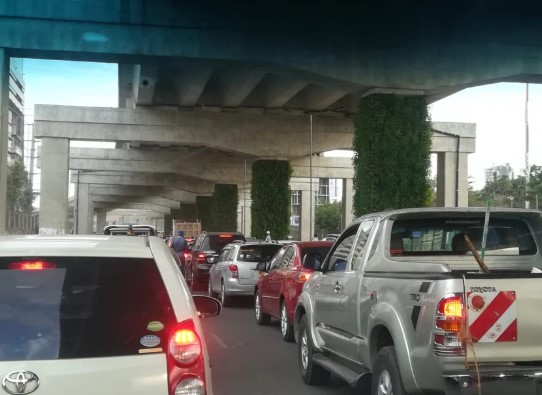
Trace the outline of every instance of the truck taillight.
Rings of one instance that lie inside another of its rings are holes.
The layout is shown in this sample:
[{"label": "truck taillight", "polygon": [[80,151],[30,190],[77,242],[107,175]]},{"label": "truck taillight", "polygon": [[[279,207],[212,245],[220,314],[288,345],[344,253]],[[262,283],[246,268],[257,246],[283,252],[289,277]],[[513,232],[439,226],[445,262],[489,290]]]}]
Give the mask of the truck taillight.
[{"label": "truck taillight", "polygon": [[454,294],[445,297],[440,300],[437,308],[436,321],[434,333],[434,351],[436,355],[443,356],[461,356],[465,354],[464,344],[461,336],[463,332],[465,324],[465,315],[463,299],[460,294]]},{"label": "truck taillight", "polygon": [[176,326],[171,333],[169,338],[168,357],[168,371],[169,395],[206,395],[205,378],[205,366],[203,356],[202,344],[192,320],[186,320]]},{"label": "truck taillight", "polygon": [[235,279],[239,279],[239,275],[238,266],[234,264],[230,264],[228,267],[230,272],[230,277]]}]

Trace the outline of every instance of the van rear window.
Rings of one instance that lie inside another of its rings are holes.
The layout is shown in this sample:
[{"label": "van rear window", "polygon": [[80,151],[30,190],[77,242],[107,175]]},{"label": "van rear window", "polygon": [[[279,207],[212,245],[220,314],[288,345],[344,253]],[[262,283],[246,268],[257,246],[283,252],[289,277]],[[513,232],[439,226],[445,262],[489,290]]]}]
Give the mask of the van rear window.
[{"label": "van rear window", "polygon": [[167,331],[175,321],[173,309],[155,262],[151,259],[46,257],[40,259],[0,258],[0,361],[62,359],[123,356],[165,351],[167,346]]},{"label": "van rear window", "polygon": [[[397,219],[393,225],[389,249],[391,255],[457,255],[470,254],[464,241],[464,234],[468,237],[479,252],[482,247],[484,217],[462,218],[449,218]],[[514,255],[533,255],[537,253],[537,248],[530,230],[524,220],[490,217],[485,251],[487,255],[501,256]]]}]

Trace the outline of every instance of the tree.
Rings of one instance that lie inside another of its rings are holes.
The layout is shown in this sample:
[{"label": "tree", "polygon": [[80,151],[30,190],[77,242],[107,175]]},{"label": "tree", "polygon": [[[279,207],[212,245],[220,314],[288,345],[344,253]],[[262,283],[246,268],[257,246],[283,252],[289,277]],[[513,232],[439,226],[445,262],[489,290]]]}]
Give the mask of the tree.
[{"label": "tree", "polygon": [[8,163],[7,186],[7,207],[8,211],[17,212],[32,212],[33,208],[32,205],[34,197],[33,198],[32,187],[22,161],[17,160],[9,164]]},{"label": "tree", "polygon": [[423,96],[407,96],[380,94],[375,94],[360,100],[359,109],[355,122],[355,128],[353,140],[354,158],[354,213],[358,216],[368,213],[389,209],[411,207],[420,207],[428,205],[431,200],[428,178],[430,165],[431,127],[426,101]]},{"label": "tree", "polygon": [[323,236],[330,233],[341,233],[341,202],[334,202],[332,203],[327,203],[317,206],[315,212],[315,224],[316,232],[319,236]]}]

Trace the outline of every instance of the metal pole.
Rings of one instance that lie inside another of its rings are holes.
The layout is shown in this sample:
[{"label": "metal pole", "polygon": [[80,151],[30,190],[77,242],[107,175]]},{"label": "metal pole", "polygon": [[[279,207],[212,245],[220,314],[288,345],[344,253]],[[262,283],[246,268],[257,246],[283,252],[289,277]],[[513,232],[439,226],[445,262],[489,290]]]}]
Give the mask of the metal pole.
[{"label": "metal pole", "polygon": [[528,112],[529,90],[529,85],[527,82],[526,86],[525,107],[525,167],[526,171],[525,182],[526,182],[525,189],[525,208],[530,208],[530,203],[528,199],[530,169],[529,168],[529,135]]},{"label": "metal pole", "polygon": [[78,227],[79,223],[78,219],[79,205],[79,186],[80,174],[80,170],[78,170],[77,173],[76,197],[74,208],[74,234],[79,234],[78,231]]},{"label": "metal pole", "polygon": [[243,227],[242,225],[243,232],[246,236],[246,213],[247,193],[247,162],[245,157],[244,162],[244,199],[242,216],[243,220]]},{"label": "metal pole", "polygon": [[310,183],[309,187],[310,209],[310,223],[309,230],[310,228],[309,236],[309,240],[312,240],[313,234],[313,203],[314,205],[313,197],[312,174],[312,166],[313,144],[313,114],[310,114],[310,146],[309,169],[309,175]]}]

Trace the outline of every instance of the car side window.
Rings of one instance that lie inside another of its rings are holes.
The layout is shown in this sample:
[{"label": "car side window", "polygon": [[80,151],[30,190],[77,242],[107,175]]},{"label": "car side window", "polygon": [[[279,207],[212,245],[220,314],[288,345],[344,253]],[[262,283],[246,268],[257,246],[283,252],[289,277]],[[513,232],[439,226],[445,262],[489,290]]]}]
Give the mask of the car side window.
[{"label": "car side window", "polygon": [[351,270],[357,270],[360,266],[363,260],[364,256],[365,247],[369,238],[370,234],[376,220],[370,219],[365,221],[361,225],[361,229],[359,235],[353,255],[352,260],[352,266]]},{"label": "car side window", "polygon": [[222,262],[227,260],[227,255],[230,253],[230,249],[225,249],[223,250],[222,250],[218,257],[217,262]]},{"label": "car side window", "polygon": [[235,247],[228,249],[228,253],[226,257],[226,260],[230,261],[233,260],[234,255],[237,250]]},{"label": "car side window", "polygon": [[288,248],[285,253],[281,263],[280,266],[280,268],[288,268],[293,260],[294,252],[294,247],[288,247]]},{"label": "car side window", "polygon": [[282,261],[282,259],[286,250],[287,249],[282,249],[277,252],[277,253],[273,258],[271,261],[270,266],[270,270],[276,269],[279,268],[280,264]]},{"label": "car side window", "polygon": [[346,271],[348,260],[349,255],[352,249],[354,241],[357,231],[359,227],[359,224],[356,224],[348,229],[342,234],[330,253],[327,261],[325,265],[325,271],[334,271],[341,272]]}]

